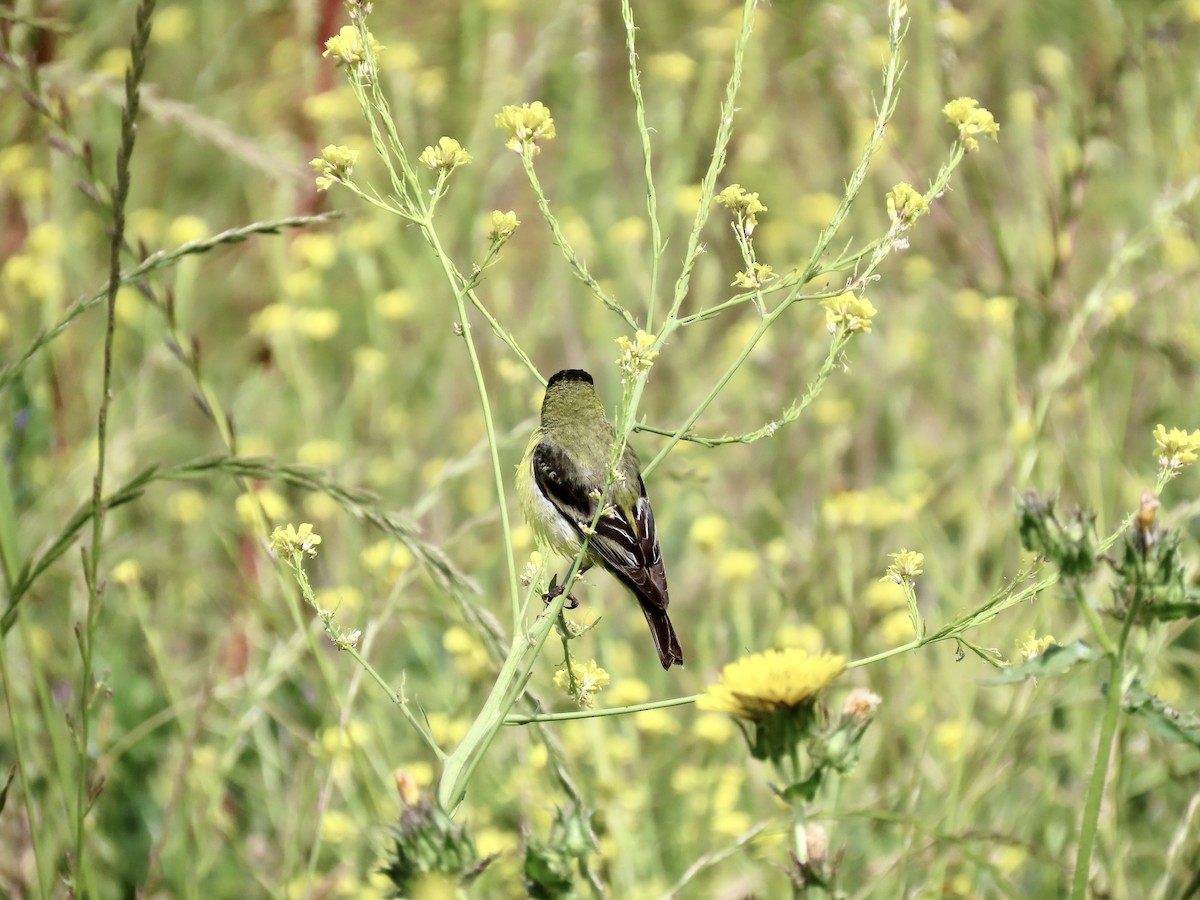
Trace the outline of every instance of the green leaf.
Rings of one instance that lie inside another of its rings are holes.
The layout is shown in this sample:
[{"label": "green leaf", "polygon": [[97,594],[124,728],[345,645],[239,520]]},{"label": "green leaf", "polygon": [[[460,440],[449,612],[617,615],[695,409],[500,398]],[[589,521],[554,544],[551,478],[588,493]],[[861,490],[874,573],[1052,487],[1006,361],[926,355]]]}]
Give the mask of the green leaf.
[{"label": "green leaf", "polygon": [[1123,701],[1126,711],[1137,715],[1144,720],[1152,732],[1168,741],[1187,743],[1200,749],[1200,718],[1194,715],[1176,710],[1145,690],[1139,682],[1134,682]]},{"label": "green leaf", "polygon": [[1018,666],[1012,667],[993,678],[982,680],[980,684],[995,685],[1017,683],[1033,678],[1044,677],[1062,674],[1081,662],[1089,662],[1103,656],[1102,652],[1083,641],[1079,641],[1063,646],[1051,646],[1043,653]]}]

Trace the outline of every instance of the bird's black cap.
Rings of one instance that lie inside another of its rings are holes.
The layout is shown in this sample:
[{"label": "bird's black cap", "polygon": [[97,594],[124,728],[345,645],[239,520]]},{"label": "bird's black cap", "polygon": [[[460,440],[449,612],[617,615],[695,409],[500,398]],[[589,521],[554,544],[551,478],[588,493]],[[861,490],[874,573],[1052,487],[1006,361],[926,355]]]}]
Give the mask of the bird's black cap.
[{"label": "bird's black cap", "polygon": [[547,386],[548,388],[560,382],[575,381],[582,381],[590,384],[594,384],[592,376],[586,371],[579,369],[566,369],[555,373],[549,380]]}]

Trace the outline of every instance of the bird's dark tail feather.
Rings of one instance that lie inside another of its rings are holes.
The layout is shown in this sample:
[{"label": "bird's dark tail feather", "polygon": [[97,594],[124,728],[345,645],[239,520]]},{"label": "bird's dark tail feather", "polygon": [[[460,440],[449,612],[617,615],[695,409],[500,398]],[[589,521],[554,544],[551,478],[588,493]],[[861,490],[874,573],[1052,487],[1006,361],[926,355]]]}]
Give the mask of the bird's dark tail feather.
[{"label": "bird's dark tail feather", "polygon": [[683,665],[684,661],[683,654],[676,633],[666,612],[644,601],[640,605],[645,616],[655,643],[662,667],[666,670],[673,665]]}]

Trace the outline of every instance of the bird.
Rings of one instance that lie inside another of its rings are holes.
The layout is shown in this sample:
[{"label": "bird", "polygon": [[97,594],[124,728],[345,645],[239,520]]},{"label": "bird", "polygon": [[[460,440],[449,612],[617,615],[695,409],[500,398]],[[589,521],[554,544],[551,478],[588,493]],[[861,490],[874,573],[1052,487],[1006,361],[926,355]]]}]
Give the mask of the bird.
[{"label": "bird", "polygon": [[[663,669],[684,663],[683,653],[667,611],[669,601],[667,581],[653,515],[635,451],[627,445],[617,469],[618,477],[609,490],[606,510],[596,519],[597,506],[605,486],[615,441],[615,430],[608,419],[591,375],[582,369],[565,369],[554,374],[548,381],[541,408],[540,425],[534,430],[518,469],[517,488],[523,514],[531,529],[544,544],[561,555],[574,557],[595,520],[580,574],[596,564],[611,573],[636,596],[648,625]],[[548,600],[562,590],[552,585]]]}]

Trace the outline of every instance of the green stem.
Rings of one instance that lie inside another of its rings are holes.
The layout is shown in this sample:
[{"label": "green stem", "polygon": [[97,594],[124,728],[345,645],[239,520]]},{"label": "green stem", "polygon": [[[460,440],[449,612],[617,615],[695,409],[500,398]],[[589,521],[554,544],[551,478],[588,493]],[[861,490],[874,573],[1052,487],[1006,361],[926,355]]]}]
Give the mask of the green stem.
[{"label": "green stem", "polygon": [[[487,700],[459,745],[446,757],[438,789],[438,801],[441,808],[451,815],[465,797],[466,787],[523,688],[531,665],[554,626],[567,598],[568,590],[564,589],[528,631],[516,635],[507,658]],[[578,559],[564,585],[570,585],[579,564]]]},{"label": "green stem", "polygon": [[[25,812],[29,825],[29,832],[34,859],[38,895],[44,898],[48,896],[47,881],[43,868],[44,855],[40,843],[40,830],[37,826],[38,818],[22,752],[24,744],[18,705],[8,667],[8,661],[5,641],[0,638],[0,681],[3,685],[10,726],[11,742],[16,761],[17,776],[20,780]],[[7,776],[0,772],[0,779]]]},{"label": "green stem", "polygon": [[1096,761],[1089,783],[1081,825],[1071,896],[1073,900],[1085,900],[1093,851],[1098,828],[1100,810],[1113,746],[1118,728],[1121,703],[1123,698],[1127,643],[1131,628],[1144,599],[1144,592],[1139,585],[1127,612],[1115,651],[1110,654],[1110,672],[1103,720],[1101,726]]},{"label": "green stem", "polygon": [[917,638],[907,643],[883,652],[851,661],[846,664],[847,670],[872,664],[881,660],[917,649],[927,642],[923,639]]},{"label": "green stem", "polygon": [[614,708],[581,710],[563,713],[541,714],[531,714],[513,713],[505,716],[503,724],[513,726],[535,723],[574,720],[633,714],[644,711],[682,706],[694,703],[702,695],[698,694]]},{"label": "green stem", "polygon": [[645,328],[649,333],[653,330],[659,270],[661,260],[665,247],[663,243],[657,213],[657,201],[652,168],[652,151],[649,132],[645,117],[645,109],[637,63],[635,36],[636,30],[630,0],[622,0],[622,15],[626,30],[626,42],[628,54],[630,86],[634,97],[637,127],[641,139],[644,163],[644,172],[647,194],[647,206],[651,232],[651,267]]}]

